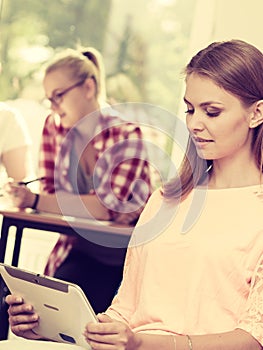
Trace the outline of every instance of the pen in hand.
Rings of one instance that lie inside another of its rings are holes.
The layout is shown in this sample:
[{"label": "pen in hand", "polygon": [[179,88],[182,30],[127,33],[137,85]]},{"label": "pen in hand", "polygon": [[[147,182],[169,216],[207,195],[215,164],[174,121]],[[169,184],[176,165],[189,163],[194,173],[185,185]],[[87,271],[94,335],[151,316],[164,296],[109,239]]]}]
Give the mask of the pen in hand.
[{"label": "pen in hand", "polygon": [[27,185],[33,182],[40,181],[44,180],[46,178],[44,177],[39,177],[41,178],[32,179],[34,180],[24,181],[20,181],[16,183],[19,185]]},{"label": "pen in hand", "polygon": [[[34,180],[25,181],[21,181],[17,182],[17,185],[27,185],[33,182],[40,181],[44,180],[46,177],[39,177],[41,178],[32,179]],[[4,191],[2,190],[4,189],[0,188],[0,197],[4,197],[4,193],[2,192],[1,191]]]}]

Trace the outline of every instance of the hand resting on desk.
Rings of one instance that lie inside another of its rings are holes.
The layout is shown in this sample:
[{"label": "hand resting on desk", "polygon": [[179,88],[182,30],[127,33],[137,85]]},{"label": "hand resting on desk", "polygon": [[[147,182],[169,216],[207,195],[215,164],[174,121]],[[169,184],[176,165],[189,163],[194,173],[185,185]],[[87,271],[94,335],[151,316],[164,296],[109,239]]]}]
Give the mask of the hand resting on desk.
[{"label": "hand resting on desk", "polygon": [[9,178],[8,182],[7,183],[4,188],[7,195],[8,195],[12,202],[13,206],[23,209],[29,207],[30,209],[33,205],[35,200],[36,194],[34,193],[28,188],[24,185],[21,185],[13,180]]},{"label": "hand resting on desk", "polygon": [[[41,193],[38,200],[37,208],[39,211],[68,216],[95,219],[105,221],[110,221],[110,216],[108,208],[104,206],[96,195],[87,194],[83,195],[78,195],[64,191],[56,191],[56,194],[47,194]],[[32,192],[26,185],[20,184],[11,179],[8,182],[5,186],[5,192],[9,197],[13,206],[21,209],[32,208],[36,198],[36,193]],[[115,223],[123,225],[131,225],[139,216],[142,210],[141,207],[136,206],[128,212],[123,213],[119,213],[115,216],[114,221]]]}]

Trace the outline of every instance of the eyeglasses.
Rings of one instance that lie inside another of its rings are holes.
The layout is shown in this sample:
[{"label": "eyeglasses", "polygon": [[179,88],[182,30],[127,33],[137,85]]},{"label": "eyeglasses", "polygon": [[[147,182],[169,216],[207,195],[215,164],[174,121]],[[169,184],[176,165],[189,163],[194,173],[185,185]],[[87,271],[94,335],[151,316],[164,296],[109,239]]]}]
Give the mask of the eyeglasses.
[{"label": "eyeglasses", "polygon": [[53,93],[51,97],[47,99],[53,104],[59,105],[63,100],[63,96],[70,91],[75,88],[81,85],[85,82],[86,78],[85,79],[78,82],[73,85],[62,91],[57,93]]}]

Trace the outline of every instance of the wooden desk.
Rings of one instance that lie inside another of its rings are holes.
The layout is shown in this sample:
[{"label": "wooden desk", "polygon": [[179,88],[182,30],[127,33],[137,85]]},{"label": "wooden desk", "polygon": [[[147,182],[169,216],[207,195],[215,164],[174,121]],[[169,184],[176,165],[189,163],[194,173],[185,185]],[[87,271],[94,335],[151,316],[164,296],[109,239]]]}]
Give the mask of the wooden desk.
[{"label": "wooden desk", "polygon": [[[10,227],[13,226],[16,228],[16,235],[14,245],[12,260],[12,265],[17,267],[18,263],[20,250],[24,227],[27,228],[76,236],[80,235],[84,238],[86,238],[91,241],[108,247],[122,248],[127,247],[133,228],[114,224],[110,222],[106,222],[79,218],[68,217],[44,213],[36,213],[28,210],[24,211],[13,209],[8,210],[0,210],[0,213],[3,217],[1,232],[0,247],[0,262],[4,262],[9,231]],[[0,340],[7,339],[8,333],[8,323],[7,306],[5,302],[5,296],[7,295],[8,291],[1,278],[0,281]]]}]

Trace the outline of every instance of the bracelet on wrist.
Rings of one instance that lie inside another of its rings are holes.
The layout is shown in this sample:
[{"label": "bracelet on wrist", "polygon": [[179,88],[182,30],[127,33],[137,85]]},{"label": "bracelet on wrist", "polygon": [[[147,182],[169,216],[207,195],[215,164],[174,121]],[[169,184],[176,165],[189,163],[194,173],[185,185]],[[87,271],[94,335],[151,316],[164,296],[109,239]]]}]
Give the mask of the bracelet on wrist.
[{"label": "bracelet on wrist", "polygon": [[177,349],[176,336],[172,335],[173,339],[173,349],[176,350]]},{"label": "bracelet on wrist", "polygon": [[192,340],[191,339],[189,335],[186,335],[188,343],[189,349],[189,350],[193,350]]},{"label": "bracelet on wrist", "polygon": [[35,195],[35,199],[31,207],[34,211],[35,209],[36,211],[37,207],[39,201],[40,195],[36,193]]}]

